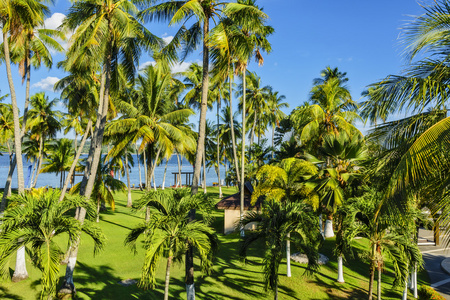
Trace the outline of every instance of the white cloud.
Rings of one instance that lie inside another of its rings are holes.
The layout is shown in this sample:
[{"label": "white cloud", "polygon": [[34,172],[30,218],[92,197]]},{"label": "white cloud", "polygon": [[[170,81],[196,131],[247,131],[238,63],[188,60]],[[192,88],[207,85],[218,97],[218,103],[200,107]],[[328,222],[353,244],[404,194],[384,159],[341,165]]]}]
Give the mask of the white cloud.
[{"label": "white cloud", "polygon": [[49,91],[53,92],[54,90],[53,88],[56,82],[60,80],[59,78],[55,77],[50,77],[50,76],[40,80],[39,82],[32,85],[33,88],[37,88],[42,90]]},{"label": "white cloud", "polygon": [[[172,66],[172,73],[177,73],[186,71],[189,67],[192,62],[182,62],[182,63]],[[147,61],[139,66],[139,69],[140,71],[147,67],[147,66],[152,65],[154,66],[157,63],[154,61]]]},{"label": "white cloud", "polygon": [[174,37],[172,36],[170,36],[166,33],[165,32],[162,36],[163,41],[167,44],[171,42],[172,41]]},{"label": "white cloud", "polygon": [[57,29],[62,23],[66,16],[67,15],[65,15],[61,13],[54,13],[51,17],[44,20],[44,27],[47,29]]}]

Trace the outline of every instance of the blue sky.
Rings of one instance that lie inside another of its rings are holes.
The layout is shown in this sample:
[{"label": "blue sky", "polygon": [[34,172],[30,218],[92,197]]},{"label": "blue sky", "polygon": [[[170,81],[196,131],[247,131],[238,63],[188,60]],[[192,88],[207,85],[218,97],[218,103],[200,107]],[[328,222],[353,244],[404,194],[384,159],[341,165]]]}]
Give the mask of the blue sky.
[{"label": "blue sky", "polygon": [[[263,85],[270,85],[277,91],[286,96],[286,101],[290,106],[286,113],[307,100],[313,79],[320,76],[320,71],[327,66],[338,67],[341,71],[346,72],[349,79],[348,84],[354,100],[360,101],[361,93],[366,86],[391,74],[399,74],[404,67],[406,62],[402,56],[404,48],[400,43],[401,27],[424,11],[415,0],[379,0],[375,1],[347,0],[320,0],[316,1],[296,0],[258,0],[258,5],[262,6],[269,17],[268,24],[275,28],[275,33],[269,39],[272,45],[272,52],[265,56],[265,64],[259,68],[255,62],[250,63],[249,69],[256,72],[261,77]],[[60,95],[51,91],[52,83],[66,75],[56,67],[56,62],[63,59],[63,54],[54,54],[55,67],[50,70],[43,68],[32,72],[32,85],[31,94],[44,90],[51,99]],[[51,10],[52,14],[46,22],[46,26],[52,28],[58,25],[70,6],[69,0],[57,0]],[[146,26],[155,34],[168,38],[175,33],[176,27],[169,27],[165,24],[150,23]],[[19,107],[23,107],[24,97],[24,89],[15,67],[13,71],[16,75],[14,79],[18,97]],[[4,63],[0,68],[4,80],[0,81],[1,94],[9,93]],[[201,60],[201,53],[193,53],[179,69],[185,67],[188,63]],[[141,65],[152,60],[147,56],[142,56]],[[207,117],[214,119],[213,113],[209,112]]]}]

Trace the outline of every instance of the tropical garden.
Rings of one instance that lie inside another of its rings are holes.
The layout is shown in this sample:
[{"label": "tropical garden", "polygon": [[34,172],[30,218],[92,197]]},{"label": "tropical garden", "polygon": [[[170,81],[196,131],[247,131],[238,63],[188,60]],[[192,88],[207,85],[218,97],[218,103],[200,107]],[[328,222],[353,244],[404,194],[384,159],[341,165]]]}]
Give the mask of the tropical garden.
[{"label": "tropical garden", "polygon": [[[407,67],[403,73],[388,75],[378,82],[368,83],[360,102],[350,94],[351,77],[337,67],[326,66],[313,77],[309,97],[290,111],[286,97],[259,77],[257,67],[248,69],[252,61],[261,66],[272,50],[271,36],[274,32],[269,15],[256,0],[220,2],[214,0],[156,1],[73,0],[67,15],[58,29],[45,29],[44,20],[51,10],[47,2],[6,0],[0,4],[3,39],[0,58],[5,66],[9,90],[0,101],[0,142],[3,154],[8,156],[9,166],[0,208],[0,299],[58,298],[103,299],[256,299],[416,299],[419,288],[432,295],[417,239],[419,227],[448,229],[450,206],[448,201],[450,120],[447,116],[450,4],[447,0],[436,1],[403,29]],[[32,69],[53,67],[52,55],[58,51],[65,55],[56,65],[67,75],[53,85],[60,97],[52,100],[43,92],[30,95]],[[235,233],[223,235],[224,212],[216,208],[217,202],[234,193],[239,200]],[[170,159],[176,159],[180,179],[183,159],[193,167],[193,179],[187,188],[179,179],[171,188],[165,187],[167,167]],[[177,33],[169,41],[149,31],[155,23],[175,26]],[[173,72],[174,67],[200,49],[203,61],[191,64],[183,72]],[[44,173],[54,173],[59,181],[58,187],[38,186],[38,177]],[[26,98],[16,97],[15,67],[19,71]],[[207,186],[207,170],[217,175],[217,187]],[[132,186],[130,172],[137,165],[140,183]],[[142,67],[139,62],[144,53],[151,55],[153,63]],[[156,185],[156,168],[164,169],[163,185]],[[372,127],[365,136],[356,123],[364,122]],[[305,256],[305,263],[290,261],[296,254]],[[401,110],[409,113],[403,118],[392,120]],[[252,186],[252,195],[246,200],[247,187]],[[323,254],[331,260],[322,264]],[[253,223],[254,230],[244,229]]]}]

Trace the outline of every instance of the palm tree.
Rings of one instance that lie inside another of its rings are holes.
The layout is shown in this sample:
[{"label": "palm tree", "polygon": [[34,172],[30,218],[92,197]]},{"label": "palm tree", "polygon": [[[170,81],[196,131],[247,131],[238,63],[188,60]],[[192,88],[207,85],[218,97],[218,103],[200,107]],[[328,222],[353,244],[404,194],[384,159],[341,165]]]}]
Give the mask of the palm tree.
[{"label": "palm tree", "polygon": [[390,212],[388,206],[380,206],[382,199],[382,194],[373,190],[369,190],[362,197],[350,199],[345,206],[344,228],[341,239],[345,241],[340,243],[341,251],[351,255],[352,250],[350,243],[353,237],[358,235],[365,237],[369,240],[370,262],[369,288],[368,299],[372,300],[374,276],[376,268],[378,271],[378,276],[377,295],[379,300],[381,299],[381,281],[382,267],[386,258],[389,257],[394,266],[395,274],[394,285],[403,285],[407,280],[407,275],[411,267],[420,268],[423,262],[421,253],[414,238],[416,229],[416,220],[421,211],[411,207],[407,211],[407,222],[397,222],[398,218]]},{"label": "palm tree", "polygon": [[45,162],[43,166],[39,173],[51,173],[55,171],[56,175],[60,174],[60,189],[63,189],[63,184],[65,180],[65,173],[69,170],[73,160],[73,151],[72,140],[65,138],[56,140],[52,145],[49,145],[49,153]]},{"label": "palm tree", "polygon": [[268,122],[272,128],[272,149],[273,147],[272,155],[272,159],[274,159],[274,150],[275,146],[274,142],[275,138],[275,128],[279,126],[282,119],[286,118],[286,114],[280,109],[284,108],[288,108],[289,104],[285,102],[281,102],[287,98],[283,95],[279,95],[279,91],[273,91],[273,88],[269,86],[268,89],[268,96],[269,104],[268,102],[269,110],[271,113],[266,115],[268,118]]},{"label": "palm tree", "polygon": [[240,222],[241,227],[253,222],[257,222],[257,229],[248,233],[242,240],[240,251],[241,256],[246,257],[246,253],[251,244],[259,240],[263,240],[265,247],[263,262],[264,283],[266,290],[270,288],[274,293],[274,299],[278,300],[278,271],[283,255],[283,249],[289,233],[293,234],[289,239],[307,255],[308,259],[308,271],[315,271],[318,267],[317,261],[318,257],[318,248],[321,238],[317,223],[311,209],[306,204],[299,202],[289,202],[283,203],[274,200],[269,195],[263,203],[263,211],[260,213],[254,211],[248,212]]},{"label": "palm tree", "polygon": [[[265,165],[260,168],[256,175],[256,179],[258,182],[252,195],[252,203],[255,203],[261,197],[266,197],[275,201],[283,203],[299,202],[312,203],[316,203],[317,194],[313,193],[313,190],[305,184],[305,181],[317,173],[317,169],[312,163],[295,158],[283,159],[278,165]],[[287,271],[287,277],[291,277],[290,262],[290,231],[286,236],[286,249]]]},{"label": "palm tree", "polygon": [[310,104],[306,103],[292,113],[291,118],[296,132],[298,132],[299,140],[302,144],[312,143],[311,147],[316,147],[321,144],[323,135],[332,132],[336,134],[340,131],[345,131],[349,136],[360,131],[353,125],[353,121],[360,118],[356,111],[357,105],[352,99],[348,88],[342,84],[348,80],[341,77],[345,75],[331,75],[327,72],[322,71],[323,79],[315,79],[315,83],[320,83],[313,86],[310,93]]},{"label": "palm tree", "polygon": [[27,126],[31,131],[30,138],[35,139],[39,141],[39,159],[35,179],[31,186],[33,189],[36,185],[38,176],[40,172],[43,160],[44,141],[49,138],[55,138],[58,130],[62,127],[60,121],[61,115],[59,111],[54,111],[53,108],[57,103],[57,99],[50,101],[44,92],[35,94],[31,98],[31,104],[33,108],[29,112],[29,120]]},{"label": "palm tree", "polygon": [[94,254],[104,247],[105,238],[100,229],[87,220],[82,224],[68,215],[69,211],[79,207],[84,207],[90,216],[94,214],[94,208],[81,197],[71,197],[62,202],[59,201],[59,191],[43,188],[25,193],[13,198],[12,203],[5,212],[0,227],[0,270],[2,274],[9,273],[9,262],[15,251],[24,246],[30,246],[32,260],[42,273],[41,278],[41,288],[40,299],[51,299],[55,296],[57,282],[59,277],[60,257],[63,253],[59,246],[59,239],[66,237],[73,239],[82,231],[94,240]]},{"label": "palm tree", "polygon": [[[14,129],[13,116],[12,105],[0,103],[0,144],[7,146],[9,155],[9,162],[10,160],[8,175],[9,183],[12,178],[13,164],[13,156],[14,152],[12,143],[13,139]],[[11,191],[11,186],[10,184],[5,187],[0,207],[0,212],[3,212],[6,207],[7,196],[9,198]]]},{"label": "palm tree", "polygon": [[172,189],[166,190],[150,191],[137,205],[150,207],[151,212],[149,221],[142,224],[132,230],[127,236],[124,243],[130,245],[135,252],[136,250],[136,243],[138,238],[144,234],[145,259],[139,286],[146,288],[154,288],[156,280],[156,269],[162,256],[167,256],[164,297],[165,300],[169,299],[169,291],[170,271],[173,262],[181,261],[186,251],[186,241],[188,240],[198,251],[202,269],[207,273],[211,272],[213,258],[217,247],[217,237],[213,229],[205,221],[191,221],[189,217],[189,212],[193,209],[202,209],[210,210],[212,206],[211,201],[205,201],[206,197],[200,193],[192,196],[189,189]]},{"label": "palm tree", "polygon": [[[312,155],[306,154],[308,160],[322,167],[317,175],[312,180],[315,186],[315,190],[320,196],[320,204],[321,212],[325,213],[327,217],[325,224],[324,237],[327,238],[334,236],[333,225],[333,217],[339,206],[340,208],[351,195],[350,183],[363,171],[364,164],[367,160],[367,150],[363,141],[358,134],[350,138],[344,132],[338,135],[328,135],[323,138],[323,144],[318,152],[320,156],[325,158],[326,161],[318,159]],[[343,271],[343,256],[344,252],[337,246],[338,264],[338,282],[344,282]],[[338,228],[338,236],[342,235],[342,218],[339,214],[337,229]]]},{"label": "palm tree", "polygon": [[[95,182],[93,191],[91,197],[92,201],[96,204],[96,222],[99,223],[99,218],[101,205],[106,203],[110,205],[111,209],[114,210],[115,206],[114,193],[118,191],[125,191],[126,186],[123,182],[118,179],[115,179],[110,173],[112,168],[110,163],[101,163],[98,169],[97,176]],[[71,188],[70,193],[75,195],[79,194],[81,186],[81,182],[75,185]]]},{"label": "palm tree", "polygon": [[[116,80],[117,70],[121,61],[125,67],[124,73],[131,79],[135,73],[141,48],[148,50],[161,46],[161,41],[150,33],[136,18],[137,8],[133,3],[113,0],[85,0],[73,4],[63,23],[63,28],[74,31],[72,38],[72,43],[67,53],[66,70],[83,70],[87,69],[96,70],[93,66],[99,65],[101,69],[100,88],[96,122],[86,167],[80,188],[80,194],[87,198],[91,197],[98,167],[101,159],[101,148],[108,111],[112,81]],[[67,265],[65,282],[60,292],[66,294],[72,294],[74,290],[73,273],[77,257],[79,238],[73,243],[68,265]],[[82,207],[77,213],[78,221],[83,222],[85,215],[85,211]]]}]

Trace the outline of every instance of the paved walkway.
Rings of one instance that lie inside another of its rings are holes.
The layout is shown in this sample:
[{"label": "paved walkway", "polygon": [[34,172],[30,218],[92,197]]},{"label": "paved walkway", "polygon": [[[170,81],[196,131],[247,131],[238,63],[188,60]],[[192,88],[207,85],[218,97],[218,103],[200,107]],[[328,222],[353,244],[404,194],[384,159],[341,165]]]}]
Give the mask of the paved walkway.
[{"label": "paved walkway", "polygon": [[[447,299],[450,300],[450,248],[446,249],[443,247],[444,243],[443,239],[441,237],[441,242],[439,246],[429,245],[423,245],[419,246],[422,253],[425,264],[424,266],[427,271],[429,275],[430,281],[430,285],[443,296]],[[427,239],[433,241],[433,232],[429,230],[419,229],[419,239]]]}]

